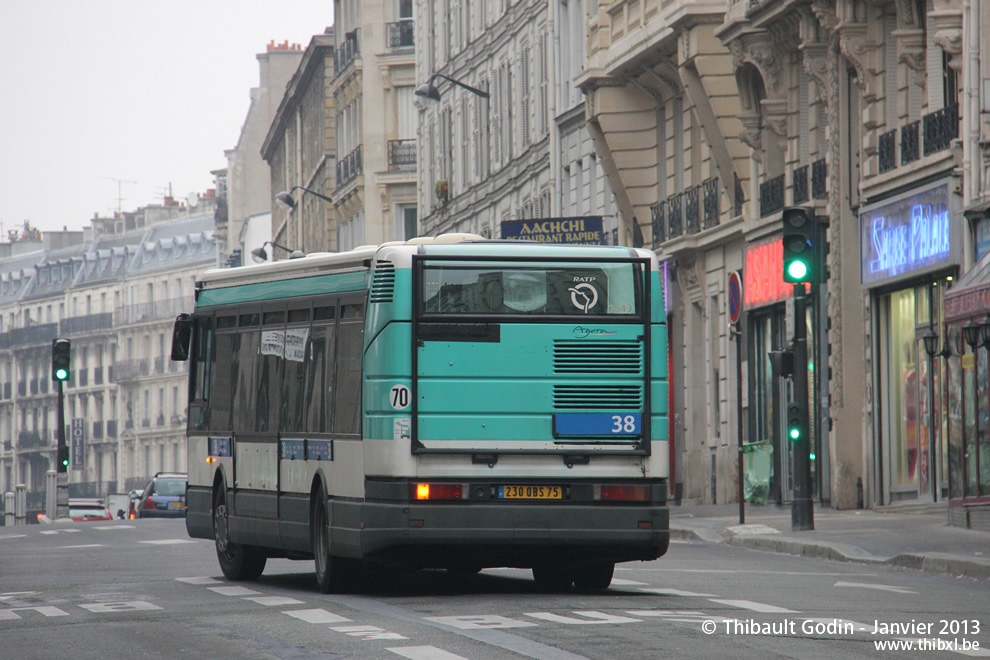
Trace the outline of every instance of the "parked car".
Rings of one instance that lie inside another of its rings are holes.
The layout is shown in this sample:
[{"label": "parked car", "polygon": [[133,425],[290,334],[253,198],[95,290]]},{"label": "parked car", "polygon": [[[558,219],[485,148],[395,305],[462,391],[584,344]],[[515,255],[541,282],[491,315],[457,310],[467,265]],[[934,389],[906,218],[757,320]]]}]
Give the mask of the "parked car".
[{"label": "parked car", "polygon": [[170,473],[162,472],[156,474],[144,489],[137,507],[137,518],[174,517],[184,517],[186,512],[186,495],[187,475],[183,473]]},{"label": "parked car", "polygon": [[110,512],[101,499],[79,498],[69,498],[69,518],[74,521],[80,522],[91,521],[99,521],[114,520]]}]

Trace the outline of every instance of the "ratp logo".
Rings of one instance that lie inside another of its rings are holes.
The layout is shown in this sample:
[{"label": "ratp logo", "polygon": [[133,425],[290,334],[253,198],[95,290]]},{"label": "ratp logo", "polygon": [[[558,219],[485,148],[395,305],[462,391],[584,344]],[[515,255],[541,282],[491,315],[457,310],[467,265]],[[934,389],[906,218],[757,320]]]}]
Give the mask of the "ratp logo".
[{"label": "ratp logo", "polygon": [[574,287],[570,287],[569,289],[572,304],[577,308],[582,310],[586,315],[590,309],[596,306],[598,302],[598,294],[597,290],[593,285],[586,283],[581,283]]}]

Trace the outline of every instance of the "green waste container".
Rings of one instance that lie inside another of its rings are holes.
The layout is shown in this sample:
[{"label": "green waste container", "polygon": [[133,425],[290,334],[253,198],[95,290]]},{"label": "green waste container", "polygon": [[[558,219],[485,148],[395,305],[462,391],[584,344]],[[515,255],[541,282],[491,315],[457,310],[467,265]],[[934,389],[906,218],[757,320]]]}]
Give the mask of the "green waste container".
[{"label": "green waste container", "polygon": [[744,463],[744,495],[746,501],[756,504],[766,504],[768,499],[770,477],[772,469],[772,456],[773,448],[770,440],[761,442],[749,443],[743,443]]}]

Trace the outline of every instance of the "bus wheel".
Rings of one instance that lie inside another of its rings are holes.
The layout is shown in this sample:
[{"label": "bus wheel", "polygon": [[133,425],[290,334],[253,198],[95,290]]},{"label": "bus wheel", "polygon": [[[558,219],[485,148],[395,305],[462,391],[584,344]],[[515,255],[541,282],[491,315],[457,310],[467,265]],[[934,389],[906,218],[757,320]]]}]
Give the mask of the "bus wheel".
[{"label": "bus wheel", "polygon": [[573,578],[572,573],[568,567],[563,567],[556,565],[544,565],[533,566],[532,571],[534,580],[540,589],[553,592],[564,591],[570,588]]},{"label": "bus wheel", "polygon": [[614,563],[608,562],[597,563],[579,566],[574,572],[574,581],[576,588],[582,591],[594,591],[603,590],[608,588],[612,579],[614,571]]},{"label": "bus wheel", "polygon": [[214,499],[213,516],[214,533],[218,559],[223,573],[227,578],[234,581],[255,580],[261,576],[266,565],[267,557],[261,550],[253,546],[236,544],[229,540],[228,533],[228,511],[225,488],[221,487],[217,492]]},{"label": "bus wheel", "polygon": [[344,571],[354,567],[344,566],[347,562],[342,558],[332,556],[330,552],[329,525],[326,496],[321,488],[318,492],[313,510],[311,536],[317,583],[319,590],[323,593],[342,590],[345,585]]}]

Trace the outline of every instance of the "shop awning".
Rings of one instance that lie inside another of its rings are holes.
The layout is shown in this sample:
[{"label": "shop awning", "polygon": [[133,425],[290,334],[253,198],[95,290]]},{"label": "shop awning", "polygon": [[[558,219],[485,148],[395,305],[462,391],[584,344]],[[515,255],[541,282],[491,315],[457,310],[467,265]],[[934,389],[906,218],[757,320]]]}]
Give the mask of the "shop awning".
[{"label": "shop awning", "polygon": [[960,278],[945,295],[945,320],[950,323],[957,322],[963,322],[971,318],[979,321],[986,312],[990,310],[990,252],[971,269]]}]

